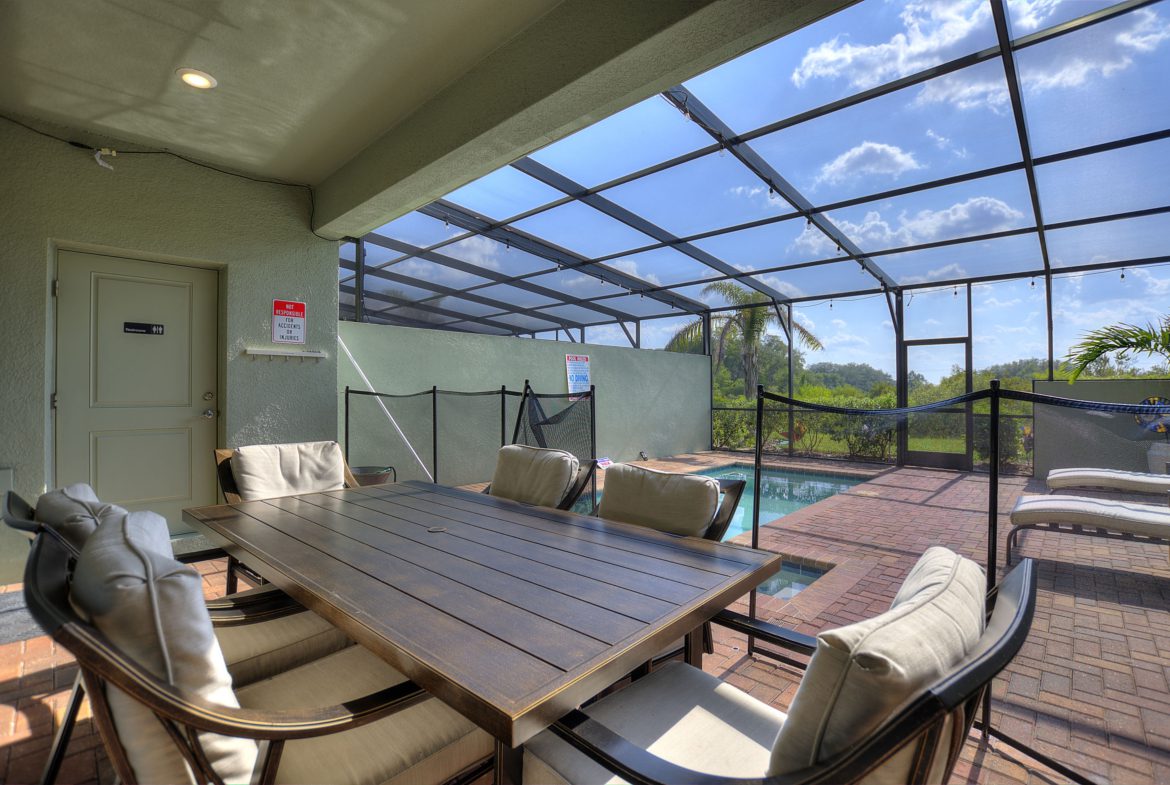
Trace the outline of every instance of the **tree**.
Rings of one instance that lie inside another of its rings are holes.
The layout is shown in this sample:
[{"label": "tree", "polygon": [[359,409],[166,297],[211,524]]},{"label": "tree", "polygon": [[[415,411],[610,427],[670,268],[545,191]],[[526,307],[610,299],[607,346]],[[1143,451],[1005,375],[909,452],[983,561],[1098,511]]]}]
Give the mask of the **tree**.
[{"label": "tree", "polygon": [[[773,301],[761,292],[745,288],[732,281],[718,281],[707,285],[702,292],[720,294],[737,309],[712,315],[712,330],[716,337],[713,353],[716,369],[722,364],[726,346],[731,338],[738,337],[740,344],[740,355],[743,367],[744,395],[749,400],[755,400],[759,375],[759,353],[769,325],[781,325],[775,309],[769,306]],[[691,351],[702,342],[702,320],[685,325],[666,345],[667,351]],[[803,326],[793,320],[791,329],[808,348],[815,350],[822,348],[820,341]]]},{"label": "tree", "polygon": [[1122,323],[1101,328],[1084,335],[1081,341],[1070,348],[1067,359],[1071,366],[1069,382],[1073,382],[1094,362],[1108,354],[1115,354],[1119,362],[1126,360],[1133,354],[1162,357],[1170,361],[1170,316],[1164,316],[1158,326],[1149,323],[1144,327]]}]

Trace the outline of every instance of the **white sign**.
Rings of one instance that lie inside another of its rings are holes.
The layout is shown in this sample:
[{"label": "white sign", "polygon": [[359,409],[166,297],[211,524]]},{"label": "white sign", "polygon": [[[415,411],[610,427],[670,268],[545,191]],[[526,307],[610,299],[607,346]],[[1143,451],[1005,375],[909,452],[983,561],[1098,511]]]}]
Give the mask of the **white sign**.
[{"label": "white sign", "polygon": [[586,355],[566,355],[566,368],[569,394],[588,392],[591,386],[590,365],[590,358]]},{"label": "white sign", "polygon": [[277,343],[306,344],[306,303],[302,302],[283,300],[274,300],[272,314],[272,342]]}]

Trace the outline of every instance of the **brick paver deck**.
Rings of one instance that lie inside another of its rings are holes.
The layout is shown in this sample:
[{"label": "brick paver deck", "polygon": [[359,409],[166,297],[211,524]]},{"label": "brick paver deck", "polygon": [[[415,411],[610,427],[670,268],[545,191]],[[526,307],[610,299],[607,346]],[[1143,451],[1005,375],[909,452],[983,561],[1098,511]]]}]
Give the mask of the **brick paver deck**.
[{"label": "brick paver deck", "polygon": [[[1166,547],[1032,531],[1023,535],[1019,554],[1037,559],[1040,584],[1037,613],[1024,650],[994,685],[993,722],[998,729],[1102,783],[1170,783],[1170,566]],[[761,530],[761,546],[830,569],[806,590],[788,602],[760,596],[759,612],[771,621],[811,634],[885,611],[899,584],[923,549],[941,543],[983,563],[986,546],[987,477],[926,469],[897,469],[833,463],[833,470],[858,472],[873,478],[845,492],[792,514]],[[0,647],[0,783],[36,782],[76,670],[68,655],[43,637]],[[759,655],[747,655],[745,639],[716,628],[716,655],[706,658],[706,669],[783,710],[790,703],[800,677],[799,670]],[[952,781],[982,784],[1063,782],[1055,773],[997,740],[984,743],[973,733]],[[113,782],[113,776],[91,722],[83,711],[59,780],[63,783]],[[1042,483],[1022,478],[1003,478],[999,498],[1000,568],[1010,509],[1021,492],[1043,492]],[[744,460],[724,453],[706,453],[647,464],[656,468],[688,471]],[[223,592],[223,563],[202,565],[209,597]]]}]

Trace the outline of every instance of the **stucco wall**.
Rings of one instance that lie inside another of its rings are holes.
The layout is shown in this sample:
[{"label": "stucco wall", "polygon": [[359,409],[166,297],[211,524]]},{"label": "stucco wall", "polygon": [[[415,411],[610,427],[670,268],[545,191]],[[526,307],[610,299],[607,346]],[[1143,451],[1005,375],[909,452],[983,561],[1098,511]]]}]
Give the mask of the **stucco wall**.
[{"label": "stucco wall", "polygon": [[[411,393],[432,388],[462,391],[497,389],[502,385],[519,392],[527,378],[538,393],[567,393],[565,354],[589,354],[593,382],[597,389],[597,452],[618,461],[636,459],[640,450],[655,458],[709,448],[709,365],[706,357],[663,352],[342,322],[339,334],[378,392]],[[440,410],[440,481],[448,485],[489,480],[500,435],[499,398],[452,400],[449,410]],[[367,397],[352,405],[353,463],[390,463],[409,479],[422,477],[418,465],[406,451],[384,416]],[[430,463],[430,396],[411,400],[390,402],[389,406],[428,467]],[[366,389],[345,355],[339,361],[339,391],[346,386]],[[507,412],[507,431],[510,439],[516,407],[512,402]]]},{"label": "stucco wall", "polygon": [[[0,145],[5,159],[0,184],[0,319],[4,320],[0,384],[0,467],[13,467],[15,491],[33,500],[51,481],[52,435],[46,405],[53,385],[53,311],[49,288],[56,264],[56,249],[63,248],[211,267],[220,269],[220,444],[335,438],[337,415],[336,380],[337,246],[309,232],[309,201],[306,189],[257,183],[209,170],[162,154],[114,158],[114,172],[98,167],[90,154],[0,120]],[[329,358],[317,361],[255,360],[243,356],[243,348],[271,346],[269,322],[273,297],[307,301],[309,318],[306,348],[324,350]],[[0,583],[18,579],[27,545],[20,539],[0,531]]]},{"label": "stucco wall", "polygon": [[[1035,409],[1035,476],[1043,478],[1053,468],[1078,467],[1097,467],[1148,472],[1147,454],[1151,446],[1163,437],[1145,431],[1130,414],[1108,414],[1061,407],[1038,405]],[[1036,393],[1066,398],[1114,403],[1137,404],[1149,396],[1170,397],[1170,380],[1126,379],[1122,380],[1081,380],[1071,385],[1064,381],[1036,381],[1033,388]]]}]

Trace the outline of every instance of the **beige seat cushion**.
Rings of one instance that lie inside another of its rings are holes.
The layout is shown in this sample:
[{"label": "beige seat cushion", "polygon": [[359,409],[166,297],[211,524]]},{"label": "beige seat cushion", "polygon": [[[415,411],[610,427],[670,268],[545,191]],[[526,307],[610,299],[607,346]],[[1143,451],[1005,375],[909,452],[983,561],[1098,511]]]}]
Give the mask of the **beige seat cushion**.
[{"label": "beige seat cushion", "polygon": [[56,531],[77,550],[81,549],[102,520],[125,513],[124,508],[100,502],[89,484],[78,483],[42,494],[37,501],[34,517],[36,521]]},{"label": "beige seat cushion", "polygon": [[[286,743],[275,780],[279,783],[330,783],[334,785],[356,785],[360,783],[393,783],[400,785],[442,782],[495,751],[493,739],[438,699],[431,699],[368,725],[323,737]],[[352,646],[327,657],[238,690],[238,696],[243,707],[259,709],[321,708],[357,698],[406,680],[400,673],[361,646]]]},{"label": "beige seat cushion", "polygon": [[1012,525],[1056,523],[1101,527],[1113,531],[1156,537],[1170,537],[1170,511],[1167,507],[1067,495],[1020,496],[1011,514]]},{"label": "beige seat cushion", "polygon": [[[588,707],[585,712],[616,733],[665,760],[693,770],[730,777],[761,778],[766,772],[773,743],[785,721],[785,714],[708,674],[679,662],[670,662],[647,676]],[[624,781],[546,730],[525,744],[523,779],[525,783],[567,783],[581,785]]]},{"label": "beige seat cushion", "polygon": [[578,472],[579,462],[575,456],[564,450],[539,448],[522,445],[507,445],[498,450],[496,466],[489,492],[492,495],[528,504],[549,507],[558,506],[569,490]]},{"label": "beige seat cushion", "polygon": [[709,527],[717,509],[719,494],[718,480],[698,475],[674,474],[626,464],[614,464],[606,470],[603,493],[598,511],[598,516],[606,519],[645,526],[672,533],[690,536],[702,536]]},{"label": "beige seat cushion", "polygon": [[[116,646],[160,679],[214,703],[238,707],[229,675],[205,605],[200,574],[165,555],[170,542],[165,520],[152,512],[135,512],[111,518],[93,533],[80,554],[71,587],[71,600]],[[194,783],[191,773],[180,753],[153,714],[125,693],[110,687],[107,696],[119,738],[138,780],[145,783]],[[200,733],[201,744],[216,770],[226,782],[247,782],[256,758],[256,745],[251,741]]]},{"label": "beige seat cushion", "polygon": [[310,611],[305,611],[256,623],[215,627],[215,633],[236,689],[335,652],[353,644],[345,634],[321,617]]},{"label": "beige seat cushion", "polygon": [[255,445],[236,448],[231,459],[232,472],[241,496],[245,501],[272,498],[298,494],[342,489],[344,485],[344,458],[338,443],[331,441],[285,444]]},{"label": "beige seat cushion", "polygon": [[[770,774],[788,773],[824,760],[848,748],[883,723],[901,705],[956,666],[974,648],[983,632],[986,584],[983,570],[975,563],[941,547],[932,547],[919,559],[896,596],[890,610],[880,616],[819,634],[816,650],[790,706],[788,718],[773,750]],[[875,773],[873,781],[898,781],[910,759],[899,755]]]},{"label": "beige seat cushion", "polygon": [[1098,487],[1142,493],[1164,494],[1170,491],[1170,475],[1130,471],[1089,468],[1064,468],[1050,470],[1047,479],[1047,484],[1051,491],[1075,487]]}]

